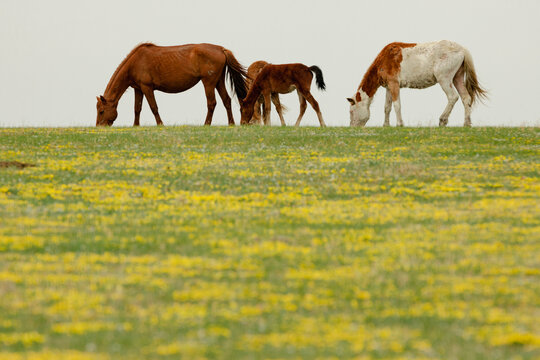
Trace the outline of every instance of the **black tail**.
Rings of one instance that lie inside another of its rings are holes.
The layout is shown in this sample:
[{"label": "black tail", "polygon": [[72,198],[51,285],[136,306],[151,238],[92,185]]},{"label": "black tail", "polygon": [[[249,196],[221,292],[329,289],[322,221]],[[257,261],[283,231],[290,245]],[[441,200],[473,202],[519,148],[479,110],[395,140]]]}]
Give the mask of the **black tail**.
[{"label": "black tail", "polygon": [[316,75],[316,81],[317,87],[321,90],[325,90],[326,88],[326,86],[324,82],[322,71],[319,67],[314,65],[308,68]]},{"label": "black tail", "polygon": [[247,94],[246,83],[246,79],[247,75],[246,70],[237,60],[232,53],[232,52],[227,49],[223,49],[226,57],[226,68],[231,86],[236,95],[239,100],[243,100]]}]

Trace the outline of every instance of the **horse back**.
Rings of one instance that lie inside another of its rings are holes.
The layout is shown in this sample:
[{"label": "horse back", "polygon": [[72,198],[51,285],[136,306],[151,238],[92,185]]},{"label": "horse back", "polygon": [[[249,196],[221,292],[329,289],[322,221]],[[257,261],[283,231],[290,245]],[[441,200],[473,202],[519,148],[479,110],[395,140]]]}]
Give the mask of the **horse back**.
[{"label": "horse back", "polygon": [[313,76],[312,72],[306,65],[299,63],[294,63],[292,64],[269,64],[262,69],[259,75],[266,82],[267,82],[272,92],[281,93],[288,93],[296,88],[300,87],[305,88],[310,86]]},{"label": "horse back", "polygon": [[399,74],[400,87],[417,88],[421,89],[429,87],[437,83],[438,79],[450,72],[451,79],[459,67],[463,63],[464,55],[464,48],[458,44],[444,40],[442,41],[417,44],[413,47],[403,48],[402,53],[401,70]]},{"label": "horse back", "polygon": [[130,75],[134,84],[144,84],[157,90],[174,93],[184,91],[190,88],[203,78],[219,76],[223,73],[226,60],[223,47],[210,44],[189,44],[177,46],[148,46],[140,49],[134,56],[130,69]]}]

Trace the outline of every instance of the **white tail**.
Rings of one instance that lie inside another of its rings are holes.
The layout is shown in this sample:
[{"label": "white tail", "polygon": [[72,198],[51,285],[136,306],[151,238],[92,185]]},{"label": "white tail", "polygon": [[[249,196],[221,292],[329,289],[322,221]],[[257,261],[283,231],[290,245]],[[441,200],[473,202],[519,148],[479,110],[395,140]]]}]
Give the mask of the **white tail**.
[{"label": "white tail", "polygon": [[472,57],[469,51],[465,49],[464,68],[466,77],[465,80],[465,86],[471,98],[471,105],[473,105],[477,100],[481,101],[487,99],[487,91],[481,87],[478,81]]}]

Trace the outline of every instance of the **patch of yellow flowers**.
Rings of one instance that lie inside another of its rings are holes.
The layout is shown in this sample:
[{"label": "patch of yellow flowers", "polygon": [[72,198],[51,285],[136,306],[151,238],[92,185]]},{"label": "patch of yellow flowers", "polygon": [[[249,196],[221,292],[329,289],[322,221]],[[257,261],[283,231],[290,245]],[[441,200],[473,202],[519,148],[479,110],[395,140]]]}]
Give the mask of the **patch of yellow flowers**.
[{"label": "patch of yellow flowers", "polygon": [[[1,227],[0,234],[0,359],[107,359],[128,357],[202,359],[235,356],[242,358],[310,358],[319,359],[408,358],[431,359],[452,357],[447,343],[471,343],[493,358],[534,356],[540,350],[540,207],[539,164],[503,155],[481,162],[447,161],[448,155],[435,156],[429,168],[402,155],[407,146],[393,146],[379,150],[375,141],[367,138],[355,154],[326,154],[324,149],[261,150],[257,156],[242,151],[207,152],[195,145],[177,154],[148,150],[81,151],[76,145],[48,144],[28,151],[2,150],[6,158],[28,157],[40,166],[19,171],[9,183],[0,184]],[[104,338],[121,338],[130,343],[125,354],[110,355]],[[390,165],[372,169],[366,164],[384,160]],[[361,177],[358,166],[370,172]],[[226,183],[208,179],[224,177]]]}]

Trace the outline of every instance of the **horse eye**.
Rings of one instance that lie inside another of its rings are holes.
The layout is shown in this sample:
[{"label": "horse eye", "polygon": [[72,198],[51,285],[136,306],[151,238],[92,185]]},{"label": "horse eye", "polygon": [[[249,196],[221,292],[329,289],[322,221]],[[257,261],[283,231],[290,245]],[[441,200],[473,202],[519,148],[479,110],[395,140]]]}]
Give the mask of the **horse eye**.
[{"label": "horse eye", "polygon": [[99,112],[100,115],[103,115],[104,113],[103,109],[102,111]]}]

